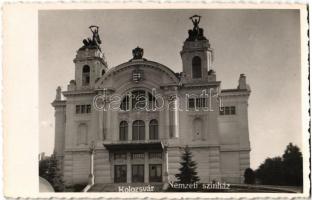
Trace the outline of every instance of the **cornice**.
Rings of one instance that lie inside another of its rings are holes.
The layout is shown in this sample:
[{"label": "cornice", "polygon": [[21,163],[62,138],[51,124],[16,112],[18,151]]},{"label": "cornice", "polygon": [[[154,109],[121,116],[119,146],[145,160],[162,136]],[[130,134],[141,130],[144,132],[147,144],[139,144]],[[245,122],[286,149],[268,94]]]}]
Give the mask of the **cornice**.
[{"label": "cornice", "polygon": [[92,89],[87,89],[89,90],[81,90],[65,91],[61,93],[66,97],[71,96],[80,96],[93,94],[93,95],[97,93],[96,91]]},{"label": "cornice", "polygon": [[59,107],[66,106],[66,100],[55,100],[51,103],[53,107]]},{"label": "cornice", "polygon": [[244,89],[223,89],[225,90],[221,90],[220,96],[222,97],[226,97],[225,98],[227,97],[240,96],[249,96],[251,92],[250,90]]},{"label": "cornice", "polygon": [[90,57],[78,58],[74,58],[73,62],[75,63],[79,62],[88,61],[97,60],[101,62],[101,63],[107,67],[107,63],[105,62],[103,58],[95,56],[88,56]]}]

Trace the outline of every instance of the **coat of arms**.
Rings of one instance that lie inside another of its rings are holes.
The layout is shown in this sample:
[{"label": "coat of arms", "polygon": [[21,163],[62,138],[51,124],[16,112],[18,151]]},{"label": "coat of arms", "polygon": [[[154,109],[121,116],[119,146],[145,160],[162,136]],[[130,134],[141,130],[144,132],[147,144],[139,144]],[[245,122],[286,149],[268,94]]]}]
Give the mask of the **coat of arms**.
[{"label": "coat of arms", "polygon": [[144,73],[143,70],[137,69],[135,69],[132,73],[132,79],[134,82],[138,82],[142,80],[143,80]]}]

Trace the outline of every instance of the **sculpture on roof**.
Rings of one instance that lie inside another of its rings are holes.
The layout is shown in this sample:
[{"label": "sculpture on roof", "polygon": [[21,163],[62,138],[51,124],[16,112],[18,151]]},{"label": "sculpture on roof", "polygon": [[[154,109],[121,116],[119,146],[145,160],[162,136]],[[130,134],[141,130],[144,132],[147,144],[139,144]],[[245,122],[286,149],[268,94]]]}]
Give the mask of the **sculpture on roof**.
[{"label": "sculpture on roof", "polygon": [[90,38],[84,39],[83,42],[84,46],[79,49],[81,49],[90,48],[88,49],[97,48],[100,50],[101,50],[100,46],[101,42],[101,40],[98,33],[99,27],[94,25],[92,25],[88,28],[91,30],[92,34],[92,39]]},{"label": "sculpture on roof", "polygon": [[201,16],[197,15],[194,15],[190,17],[190,19],[192,22],[194,27],[193,28],[193,29],[188,31],[189,37],[188,36],[187,41],[203,40],[207,40],[204,35],[204,30],[201,28],[199,28],[199,24],[200,22]]}]

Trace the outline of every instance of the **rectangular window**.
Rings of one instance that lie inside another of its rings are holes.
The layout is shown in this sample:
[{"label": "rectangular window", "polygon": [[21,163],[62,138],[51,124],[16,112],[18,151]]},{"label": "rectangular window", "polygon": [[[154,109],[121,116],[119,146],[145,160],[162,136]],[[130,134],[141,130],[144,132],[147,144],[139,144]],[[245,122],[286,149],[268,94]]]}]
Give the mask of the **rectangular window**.
[{"label": "rectangular window", "polygon": [[225,109],[225,115],[229,115],[230,113],[230,107],[225,106],[227,107],[223,108]]},{"label": "rectangular window", "polygon": [[196,99],[192,98],[188,100],[188,107],[190,108],[194,108],[195,106],[195,100]]},{"label": "rectangular window", "polygon": [[235,106],[223,106],[225,107],[220,107],[219,114],[222,115],[234,115],[236,114],[236,110]]},{"label": "rectangular window", "polygon": [[188,107],[191,108],[195,108],[195,105],[197,109],[200,108],[206,108],[207,106],[207,98],[191,98],[193,99],[189,99],[188,102]]},{"label": "rectangular window", "polygon": [[89,104],[85,105],[76,105],[76,114],[91,113],[91,105]]},{"label": "rectangular window", "polygon": [[138,182],[144,182],[144,165],[132,165],[132,181],[133,183]]},{"label": "rectangular window", "polygon": [[235,115],[236,113],[235,106],[231,106],[230,109],[230,113],[231,115]]},{"label": "rectangular window", "polygon": [[81,113],[86,113],[86,105],[81,105]]},{"label": "rectangular window", "polygon": [[114,153],[114,160],[126,160],[127,156],[127,154],[125,153]]},{"label": "rectangular window", "polygon": [[149,167],[149,182],[162,182],[162,165],[160,164],[150,164]]},{"label": "rectangular window", "polygon": [[117,183],[122,183],[128,181],[126,180],[127,178],[127,166],[125,165],[115,165],[114,168],[114,182]]},{"label": "rectangular window", "polygon": [[149,155],[149,159],[162,159],[162,152],[150,152]]},{"label": "rectangular window", "polygon": [[86,106],[86,111],[87,113],[91,113],[91,105],[89,104],[87,105]]},{"label": "rectangular window", "polygon": [[144,159],[145,156],[144,153],[132,153],[132,160],[135,159]]},{"label": "rectangular window", "polygon": [[80,112],[80,105],[76,105],[76,113],[79,114]]},{"label": "rectangular window", "polygon": [[201,106],[201,99],[200,98],[196,98],[196,108],[200,108]]}]

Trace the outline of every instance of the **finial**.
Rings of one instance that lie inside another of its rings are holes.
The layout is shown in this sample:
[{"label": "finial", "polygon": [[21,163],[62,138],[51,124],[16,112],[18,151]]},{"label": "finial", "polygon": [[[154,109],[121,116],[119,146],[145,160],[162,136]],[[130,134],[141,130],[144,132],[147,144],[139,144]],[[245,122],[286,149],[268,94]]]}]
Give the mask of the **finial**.
[{"label": "finial", "polygon": [[54,100],[61,100],[61,88],[59,85],[56,90],[56,99]]},{"label": "finial", "polygon": [[138,59],[142,59],[143,58],[144,50],[138,46],[136,48],[132,50],[133,58],[133,60]]}]

